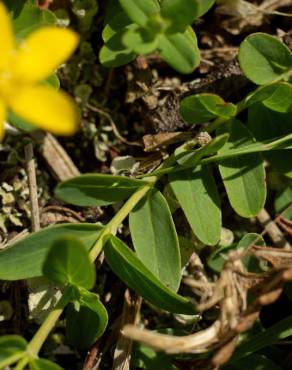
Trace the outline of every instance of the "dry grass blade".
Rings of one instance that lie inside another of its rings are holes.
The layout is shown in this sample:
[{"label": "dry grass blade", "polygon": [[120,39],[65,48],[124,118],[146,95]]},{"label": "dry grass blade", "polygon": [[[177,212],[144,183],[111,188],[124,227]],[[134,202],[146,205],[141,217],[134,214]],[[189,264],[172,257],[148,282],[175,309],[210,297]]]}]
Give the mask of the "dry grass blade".
[{"label": "dry grass blade", "polygon": [[146,329],[140,329],[133,325],[127,325],[123,328],[122,332],[124,336],[143,343],[159,351],[163,351],[170,354],[181,353],[201,353],[206,352],[207,348],[212,344],[215,344],[218,340],[221,325],[219,321],[215,321],[212,326],[199,332],[186,336],[175,337],[170,335],[157,333]]}]

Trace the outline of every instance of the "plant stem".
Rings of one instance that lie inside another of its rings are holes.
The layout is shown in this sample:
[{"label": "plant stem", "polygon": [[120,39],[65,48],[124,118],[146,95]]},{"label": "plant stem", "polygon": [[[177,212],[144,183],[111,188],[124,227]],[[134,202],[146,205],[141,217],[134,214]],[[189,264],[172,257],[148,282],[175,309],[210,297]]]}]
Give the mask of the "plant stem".
[{"label": "plant stem", "polygon": [[[153,175],[144,178],[147,183],[139,188],[124,204],[107,225],[103,229],[100,234],[98,239],[92,248],[89,254],[90,260],[93,262],[97,258],[110,235],[116,234],[118,228],[123,221],[138,203],[153,187],[159,179],[161,175]],[[28,346],[28,351],[31,356],[36,356],[40,350],[46,339],[58,320],[68,302],[66,295],[66,289],[58,304],[48,315],[46,319],[35,334]],[[171,156],[163,162],[159,168],[162,170],[175,163],[175,156]]]},{"label": "plant stem", "polygon": [[[96,243],[90,251],[90,258],[92,262],[97,258],[109,236],[116,233],[118,227],[136,205],[153,186],[158,179],[158,177],[153,176],[146,179],[148,183],[137,190],[121,208],[109,223],[103,229]],[[46,339],[58,320],[68,302],[65,291],[58,304],[48,315],[46,319],[35,334],[28,346],[28,351],[31,356],[36,356],[39,352]]]},{"label": "plant stem", "polygon": [[105,227],[96,243],[91,250],[89,255],[92,262],[95,260],[101,251],[108,238],[112,234],[116,234],[117,229],[123,221],[137,204],[153,186],[157,179],[156,177],[150,178],[150,177],[146,180],[150,182],[143,186],[134,193],[125,203],[112,219]]},{"label": "plant stem", "polygon": [[30,342],[27,347],[27,351],[31,357],[37,356],[42,346],[61,315],[65,306],[68,302],[67,295],[65,290],[63,294],[55,308],[50,312],[45,320],[39,328]]},{"label": "plant stem", "polygon": [[29,358],[27,357],[22,358],[20,361],[19,361],[17,365],[14,369],[15,370],[23,370],[29,361]]}]

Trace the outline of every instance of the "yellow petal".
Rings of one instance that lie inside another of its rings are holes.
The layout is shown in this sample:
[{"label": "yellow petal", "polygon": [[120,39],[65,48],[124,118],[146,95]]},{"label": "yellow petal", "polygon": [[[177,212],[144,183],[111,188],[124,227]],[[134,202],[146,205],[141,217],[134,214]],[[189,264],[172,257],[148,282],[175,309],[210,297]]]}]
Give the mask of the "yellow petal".
[{"label": "yellow petal", "polygon": [[72,98],[62,91],[57,91],[49,87],[40,85],[36,85],[22,88],[9,99],[9,107],[18,115],[29,122],[46,131],[61,135],[70,135],[75,133],[78,127],[79,117],[79,112]]},{"label": "yellow petal", "polygon": [[0,4],[0,71],[4,69],[9,65],[10,61],[10,57],[14,48],[14,36],[13,34],[11,21],[6,9],[3,3],[1,1]]},{"label": "yellow petal", "polygon": [[74,51],[77,46],[79,39],[78,35],[71,30],[55,27],[43,27],[30,34],[21,44],[15,56],[13,67],[13,72],[16,77],[26,81],[39,81],[44,79],[54,72],[56,68],[67,60]]},{"label": "yellow petal", "polygon": [[4,123],[6,116],[6,109],[4,103],[3,104],[0,100],[0,142],[1,142],[4,136]]}]

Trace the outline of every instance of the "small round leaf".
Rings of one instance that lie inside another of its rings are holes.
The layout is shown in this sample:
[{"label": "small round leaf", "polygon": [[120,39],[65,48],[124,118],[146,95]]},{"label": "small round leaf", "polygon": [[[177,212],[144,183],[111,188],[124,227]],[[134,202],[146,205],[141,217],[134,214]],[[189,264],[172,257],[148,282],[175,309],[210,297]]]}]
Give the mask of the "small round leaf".
[{"label": "small round leaf", "polygon": [[292,70],[292,54],[288,47],[282,43],[275,37],[262,33],[256,33],[249,36],[241,43],[239,51],[239,60],[241,68],[246,76],[253,82],[256,84],[261,85],[277,81],[285,77],[285,74]]},{"label": "small round leaf", "polygon": [[55,242],[50,250],[43,266],[43,272],[46,277],[58,284],[65,285],[70,284],[88,289],[92,288],[95,282],[95,270],[93,264],[91,263],[87,252],[81,241],[75,238],[64,237],[59,239]]}]

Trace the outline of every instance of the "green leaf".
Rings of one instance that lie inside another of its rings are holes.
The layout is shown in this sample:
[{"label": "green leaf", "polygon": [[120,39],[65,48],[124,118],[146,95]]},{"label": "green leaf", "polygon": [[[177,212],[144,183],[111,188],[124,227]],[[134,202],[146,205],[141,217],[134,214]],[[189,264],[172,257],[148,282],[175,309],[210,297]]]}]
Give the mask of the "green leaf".
[{"label": "green leaf", "polygon": [[125,199],[132,195],[139,187],[143,186],[147,182],[120,176],[116,176],[100,174],[85,174],[65,181],[58,185],[55,191],[57,197],[68,203],[80,206],[102,206],[112,204]]},{"label": "green leaf", "polygon": [[102,38],[105,44],[106,43],[113,37],[113,36],[119,32],[120,32],[131,24],[131,22],[124,12],[125,11],[122,11],[117,14],[114,17],[110,22],[106,24],[102,32]]},{"label": "green leaf", "polygon": [[133,350],[131,356],[131,362],[134,369],[159,370],[157,369],[177,370],[178,368],[172,364],[172,360],[171,356],[166,354],[162,352],[157,352],[151,348],[142,344],[136,342],[133,346]]},{"label": "green leaf", "polygon": [[135,208],[129,215],[129,224],[134,247],[138,257],[147,268],[170,289],[177,291],[181,280],[181,269],[179,245],[174,223],[167,202],[161,193],[153,188],[147,195]]},{"label": "green leaf", "polygon": [[15,114],[14,112],[10,111],[8,113],[8,119],[7,119],[10,124],[20,130],[26,132],[32,132],[37,130],[37,127],[20,117]]},{"label": "green leaf", "polygon": [[127,247],[123,242],[116,237],[112,236],[105,245],[104,250],[107,262],[116,275],[128,286],[151,303],[167,311],[175,313],[187,314],[191,315],[196,313],[194,306],[185,298],[168,289],[162,282],[151,273],[137,257],[134,252]]},{"label": "green leaf", "polygon": [[177,199],[180,204],[191,227],[196,236],[206,245],[214,245],[219,241],[221,229],[221,219],[220,198],[217,189],[210,167],[206,166],[199,166],[194,169],[169,174],[170,185]]},{"label": "green leaf", "polygon": [[150,19],[159,14],[160,10],[159,2],[156,0],[119,0],[120,4],[130,19],[137,24],[145,28]]},{"label": "green leaf", "polygon": [[159,40],[158,35],[152,32],[151,30],[142,28],[138,26],[134,27],[128,29],[124,34],[122,40],[125,46],[130,49],[139,54],[148,54],[152,52],[157,48]]},{"label": "green leaf", "polygon": [[[262,236],[258,234],[254,233],[248,233],[235,245],[228,246],[224,246],[214,251],[209,257],[207,263],[210,268],[217,272],[221,272],[226,262],[228,253],[233,250],[241,249],[245,249],[249,247],[254,244],[261,246],[265,246],[265,242]],[[243,258],[244,264],[248,270],[248,271],[253,272],[263,272],[259,267],[259,261],[256,257],[252,256],[247,256]]]},{"label": "green leaf", "polygon": [[278,82],[265,86],[261,87],[256,90],[252,93],[247,96],[245,103],[245,107],[249,106],[256,103],[261,102],[268,108],[276,112],[285,113],[292,109],[292,85],[288,83],[284,82]]},{"label": "green leaf", "polygon": [[167,29],[167,32],[172,33],[180,32],[184,32],[187,26],[191,25],[198,16],[198,4],[197,0],[162,0],[161,5],[161,13],[162,17],[170,21],[170,25]]},{"label": "green leaf", "polygon": [[281,42],[276,38],[270,35],[262,33],[255,33],[247,37],[247,38],[241,43],[238,56],[241,68],[246,76],[253,82],[259,85],[261,85],[277,81],[286,77],[286,76],[292,68],[292,54],[288,47]]},{"label": "green leaf", "polygon": [[214,94],[206,93],[202,93],[186,97],[181,101],[180,106],[180,113],[184,120],[192,124],[202,124],[211,120],[217,117],[222,117],[226,118],[236,116],[236,106],[231,103],[227,103],[219,96]]},{"label": "green leaf", "polygon": [[34,359],[29,362],[29,369],[32,370],[64,370],[60,366],[46,359]]},{"label": "green leaf", "polygon": [[25,339],[20,336],[16,335],[8,335],[4,336],[0,336],[0,361],[2,361],[13,355],[26,351],[27,345],[27,343]]},{"label": "green leaf", "polygon": [[198,13],[197,16],[200,17],[203,15],[214,5],[215,1],[216,0],[196,0],[198,8],[197,13]]},{"label": "green leaf", "polygon": [[224,135],[219,135],[214,138],[205,145],[195,150],[186,150],[182,152],[178,150],[175,151],[175,156],[176,154],[178,164],[184,167],[189,167],[196,166],[203,157],[205,157],[216,154],[219,149],[223,147],[229,138],[229,134],[222,134]]},{"label": "green leaf", "polygon": [[279,214],[283,212],[282,216],[292,221],[292,185],[288,186],[283,190],[279,193],[276,194],[274,203],[275,205],[275,210],[277,214]]},{"label": "green leaf", "polygon": [[4,0],[2,1],[13,18],[15,18],[21,11],[26,3],[30,2],[33,5],[37,5],[37,0],[29,0],[31,1],[25,0],[17,0],[19,1],[11,0]]},{"label": "green leaf", "polygon": [[[262,236],[256,233],[247,233],[239,242],[237,246],[238,249],[246,249],[252,245],[264,246],[266,245],[265,241]],[[248,271],[254,273],[262,273],[263,271],[259,259],[253,255],[246,255],[242,260],[247,270]]]},{"label": "green leaf", "polygon": [[105,43],[115,34],[131,24],[132,22],[131,21],[122,8],[117,0],[108,0],[106,3],[105,26],[102,33],[102,38]]},{"label": "green leaf", "polygon": [[[226,159],[220,161],[219,166],[220,173],[230,202],[233,209],[242,217],[252,217],[257,215],[264,205],[266,197],[266,192],[265,173],[262,156],[258,153],[251,153],[243,156],[239,156]],[[219,150],[219,154],[224,154],[233,149],[240,148],[255,142],[254,138],[246,127],[239,120],[233,120],[228,122],[220,132],[220,134],[229,133],[230,135],[229,141]]]},{"label": "green leaf", "polygon": [[60,82],[59,79],[56,74],[54,74],[50,75],[45,81],[44,79],[44,84],[48,85],[50,87],[54,88],[55,90],[59,90],[60,86]]},{"label": "green leaf", "polygon": [[[248,112],[248,127],[258,141],[262,142],[265,140],[273,139],[292,133],[292,112],[284,113],[279,113],[266,108],[263,104],[259,103],[249,107]],[[264,153],[264,157],[269,161],[274,171],[283,173],[287,176],[292,177],[292,161],[287,160],[291,155],[292,151],[279,150],[271,152]]]},{"label": "green leaf", "polygon": [[282,370],[282,367],[278,366],[275,362],[264,356],[260,354],[252,354],[252,355],[239,359],[238,358],[234,364],[232,362],[227,365],[222,367],[222,370],[245,370],[249,368],[249,369],[256,370]]},{"label": "green leaf", "polygon": [[96,294],[90,292],[83,289],[80,292],[79,304],[70,304],[66,312],[66,332],[69,342],[78,348],[83,349],[89,348],[103,333],[108,323],[108,313]]},{"label": "green leaf", "polygon": [[123,36],[126,31],[132,27],[135,27],[135,25],[130,25],[124,28],[120,32],[113,34],[113,36],[109,38],[105,45],[101,49],[99,55],[99,60],[105,67],[114,68],[128,63],[135,59],[137,55],[131,50],[133,49],[126,48],[122,41]]},{"label": "green leaf", "polygon": [[165,34],[166,35],[161,34],[159,38],[159,43],[158,47],[160,51],[161,57],[172,67],[179,72],[184,74],[191,73],[199,65],[200,61],[200,53],[198,48],[197,41],[195,34],[189,28],[183,33],[177,33],[169,35]]},{"label": "green leaf", "polygon": [[62,237],[69,236],[79,238],[83,243],[87,250],[89,251],[98,238],[101,228],[101,227],[95,224],[81,223],[83,224],[64,224],[51,226],[28,236],[16,242],[10,246],[0,251],[0,279],[5,280],[13,280],[26,279],[43,275],[42,274],[42,267],[48,253],[55,241]]},{"label": "green leaf", "polygon": [[43,275],[57,284],[61,285],[65,285],[69,284],[88,289],[93,288],[96,276],[94,267],[89,258],[88,252],[83,244],[79,239],[70,237],[62,237],[55,241],[48,253],[48,254],[43,266]]},{"label": "green leaf", "polygon": [[42,26],[56,25],[57,19],[55,15],[50,10],[41,9],[37,6],[33,4],[29,3],[25,3],[22,8],[19,8],[12,11],[12,18],[14,31],[18,39],[22,39],[24,38],[33,31]]},{"label": "green leaf", "polygon": [[271,326],[267,329],[256,335],[249,337],[249,340],[239,345],[234,355],[231,360],[232,363],[240,358],[247,356],[264,348],[272,345],[277,343],[281,340],[286,338],[292,335],[292,316],[289,316],[284,319]]}]

